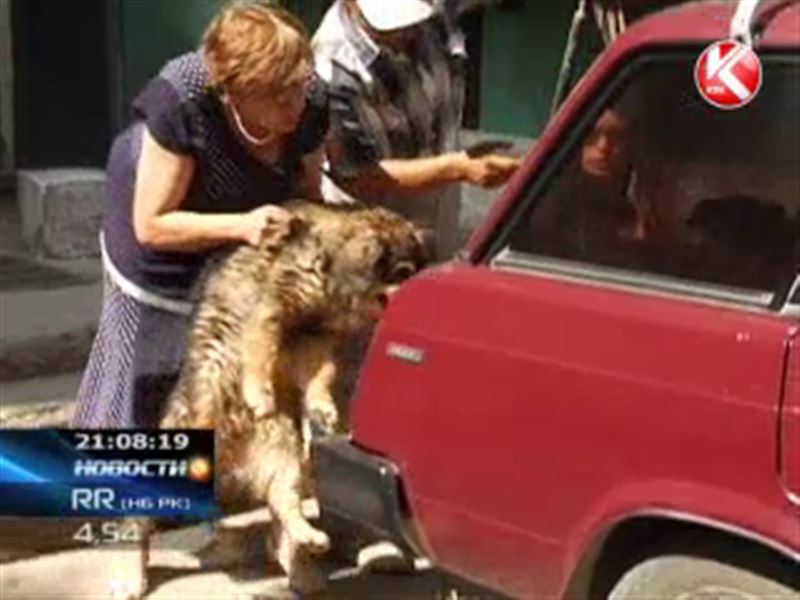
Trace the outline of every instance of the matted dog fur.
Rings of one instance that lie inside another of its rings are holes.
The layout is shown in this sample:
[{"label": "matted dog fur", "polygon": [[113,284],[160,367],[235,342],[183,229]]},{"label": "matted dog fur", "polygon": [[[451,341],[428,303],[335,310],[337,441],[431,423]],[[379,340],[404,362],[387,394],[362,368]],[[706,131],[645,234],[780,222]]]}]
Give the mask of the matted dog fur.
[{"label": "matted dog fur", "polygon": [[[329,537],[306,520],[301,511],[301,498],[307,486],[302,422],[305,418],[331,432],[340,425],[332,390],[337,377],[337,348],[342,340],[377,317],[389,293],[424,265],[427,255],[423,232],[410,222],[382,208],[338,207],[296,201],[287,206],[297,217],[286,239],[257,247],[242,246],[224,253],[208,267],[200,285],[198,306],[189,335],[186,359],[176,388],[168,399],[161,423],[162,428],[215,428],[217,451],[217,494],[225,511],[268,506],[273,516],[270,545],[294,588],[304,592],[318,588],[324,583],[311,557],[328,549]],[[111,587],[116,597],[136,598],[146,591],[146,544],[138,557],[122,549]]]}]

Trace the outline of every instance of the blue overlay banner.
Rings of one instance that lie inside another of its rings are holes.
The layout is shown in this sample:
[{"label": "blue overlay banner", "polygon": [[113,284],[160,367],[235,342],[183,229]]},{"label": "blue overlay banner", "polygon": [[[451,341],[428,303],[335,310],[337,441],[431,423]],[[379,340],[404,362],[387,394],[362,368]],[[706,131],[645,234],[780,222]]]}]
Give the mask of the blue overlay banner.
[{"label": "blue overlay banner", "polygon": [[214,494],[214,434],[212,430],[124,430],[2,429],[0,433],[0,516],[116,517],[135,516],[185,517],[203,519],[214,518],[219,513]]}]

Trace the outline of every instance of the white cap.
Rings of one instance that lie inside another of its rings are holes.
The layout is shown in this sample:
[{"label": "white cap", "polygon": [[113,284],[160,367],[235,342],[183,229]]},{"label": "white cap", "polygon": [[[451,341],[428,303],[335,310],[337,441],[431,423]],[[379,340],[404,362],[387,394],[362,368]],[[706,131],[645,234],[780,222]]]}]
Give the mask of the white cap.
[{"label": "white cap", "polygon": [[412,26],[427,20],[433,15],[434,9],[430,1],[422,0],[357,0],[357,4],[363,16],[374,29],[380,31],[390,31]]}]

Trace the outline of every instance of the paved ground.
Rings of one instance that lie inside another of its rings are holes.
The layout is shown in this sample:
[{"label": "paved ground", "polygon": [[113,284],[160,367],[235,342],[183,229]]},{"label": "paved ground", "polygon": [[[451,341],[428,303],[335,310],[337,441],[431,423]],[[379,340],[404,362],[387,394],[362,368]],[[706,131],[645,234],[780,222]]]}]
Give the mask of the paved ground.
[{"label": "paved ground", "polygon": [[[208,532],[199,526],[159,534],[154,541],[148,570],[150,582],[148,598],[153,600],[236,599],[292,598],[286,579],[266,557],[262,547],[269,515],[266,510],[226,519],[226,526],[236,533],[228,538],[237,550],[236,564],[227,567],[213,566],[214,554],[207,552],[202,565],[197,553],[208,540]],[[0,597],[4,600],[87,600],[105,597],[111,550],[93,548],[62,551],[0,564]],[[329,588],[319,598],[375,599],[436,598],[443,580],[419,560],[416,572],[403,574],[379,574],[371,572],[368,565],[360,569],[329,561],[325,566],[329,579]],[[14,544],[22,530],[15,528],[7,543]]]}]

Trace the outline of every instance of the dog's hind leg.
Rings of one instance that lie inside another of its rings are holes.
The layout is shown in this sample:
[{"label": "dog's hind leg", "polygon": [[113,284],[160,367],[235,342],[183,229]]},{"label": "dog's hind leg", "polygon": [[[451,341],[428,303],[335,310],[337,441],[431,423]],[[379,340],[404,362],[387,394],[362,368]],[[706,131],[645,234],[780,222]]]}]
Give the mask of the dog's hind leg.
[{"label": "dog's hind leg", "polygon": [[287,415],[280,415],[272,419],[272,427],[277,430],[273,436],[277,439],[260,459],[271,471],[267,480],[266,496],[268,505],[273,514],[273,518],[281,523],[293,542],[313,553],[321,553],[327,551],[329,546],[328,536],[322,531],[315,528],[304,517],[301,506],[303,477],[302,464],[302,452],[299,436],[294,421]]},{"label": "dog's hind leg", "polygon": [[326,581],[314,562],[314,555],[327,551],[330,544],[327,534],[311,525],[302,513],[301,500],[303,478],[300,439],[293,419],[286,414],[279,414],[261,425],[269,429],[267,436],[269,443],[265,451],[257,457],[260,472],[257,485],[265,487],[262,492],[272,513],[271,543],[276,559],[287,574],[294,589],[306,593],[321,589]]}]

